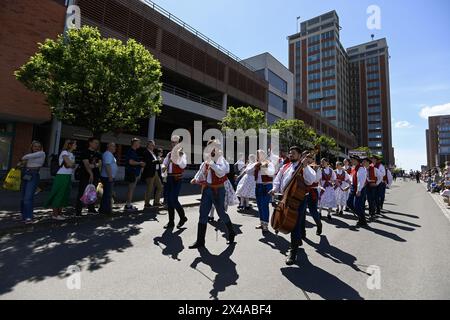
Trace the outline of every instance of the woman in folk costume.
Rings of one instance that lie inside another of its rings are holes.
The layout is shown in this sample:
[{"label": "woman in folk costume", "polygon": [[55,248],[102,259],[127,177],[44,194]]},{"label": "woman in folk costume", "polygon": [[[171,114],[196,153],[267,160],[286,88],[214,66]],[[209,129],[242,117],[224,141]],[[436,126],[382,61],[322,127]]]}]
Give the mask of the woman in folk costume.
[{"label": "woman in folk costume", "polygon": [[229,165],[225,160],[220,151],[220,143],[215,140],[209,142],[204,154],[204,161],[201,165],[199,170],[191,181],[191,184],[198,184],[202,186],[202,193],[199,214],[199,219],[197,235],[197,239],[195,243],[188,248],[195,249],[204,247],[208,218],[210,212],[213,205],[216,209],[220,218],[226,225],[228,232],[228,244],[234,243],[235,235],[232,223],[228,215],[225,211],[225,196],[226,192],[224,184],[228,179],[226,174],[229,170]]},{"label": "woman in folk costume", "polygon": [[350,176],[343,167],[343,163],[338,161],[336,164],[336,171],[335,169],[336,179],[335,187],[336,203],[337,207],[336,212],[339,215],[343,215],[343,210],[345,210],[346,204],[348,199],[351,182],[351,178]]},{"label": "woman in folk costume", "polygon": [[[225,191],[225,201],[224,205],[225,207],[225,212],[227,212],[229,206],[233,206],[239,204],[239,201],[237,197],[233,187],[232,184],[228,178],[224,183]],[[215,209],[214,205],[211,209],[208,220],[209,222],[213,222],[214,220],[214,215]],[[224,162],[227,167],[230,168],[229,162],[223,157],[222,157]],[[222,152],[220,150],[219,152],[219,156],[222,156]],[[228,170],[227,174],[229,173],[229,169]]]},{"label": "woman in folk costume", "polygon": [[236,194],[240,199],[240,204],[238,209],[250,210],[250,206],[249,201],[250,198],[254,199],[256,197],[255,194],[256,184],[254,175],[249,173],[249,169],[253,167],[256,163],[256,156],[253,154],[249,154],[248,162],[246,166],[243,170],[240,176],[240,180],[237,187]]},{"label": "woman in folk costume", "polygon": [[328,208],[328,214],[327,216],[330,221],[331,219],[331,212],[333,208],[336,208],[336,199],[334,187],[334,184],[336,180],[336,175],[334,171],[330,168],[328,159],[324,158],[320,160],[322,168],[319,172],[320,178],[320,185],[324,190],[321,191],[320,200],[320,213],[322,213],[322,208]]},{"label": "woman in folk costume", "polygon": [[275,167],[273,163],[268,159],[266,152],[262,150],[257,150],[257,162],[249,167],[247,170],[248,174],[253,174],[255,179],[256,185],[255,193],[258,210],[260,218],[260,224],[256,228],[264,231],[268,231],[269,218],[270,214],[270,204],[272,197],[270,193],[269,193],[272,189],[273,182],[273,178],[275,174]]}]

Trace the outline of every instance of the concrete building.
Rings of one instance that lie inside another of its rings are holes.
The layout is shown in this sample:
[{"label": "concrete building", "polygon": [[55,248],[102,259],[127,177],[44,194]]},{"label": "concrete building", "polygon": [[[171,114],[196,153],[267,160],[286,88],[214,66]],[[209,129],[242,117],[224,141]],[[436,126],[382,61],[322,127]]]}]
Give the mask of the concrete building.
[{"label": "concrete building", "polygon": [[434,116],[428,118],[428,128],[426,131],[427,161],[427,167],[429,168],[440,167],[444,166],[446,161],[450,161],[450,115],[445,115],[443,116]]},{"label": "concrete building", "polygon": [[268,82],[268,106],[267,119],[269,124],[272,124],[279,119],[294,119],[294,83],[293,74],[280,62],[267,52],[247,59],[243,60],[250,65],[256,70],[255,72]]},{"label": "concrete building", "polygon": [[340,27],[338,14],[334,10],[301,23],[299,32],[288,37],[289,47],[289,69],[294,73],[295,91],[295,97],[303,107],[310,109],[340,129],[355,135],[359,146],[368,146],[374,153],[383,154],[386,162],[391,165],[395,165],[395,160],[392,145],[391,114],[389,80],[389,55],[386,39],[382,39],[352,47],[345,50],[340,41]]}]

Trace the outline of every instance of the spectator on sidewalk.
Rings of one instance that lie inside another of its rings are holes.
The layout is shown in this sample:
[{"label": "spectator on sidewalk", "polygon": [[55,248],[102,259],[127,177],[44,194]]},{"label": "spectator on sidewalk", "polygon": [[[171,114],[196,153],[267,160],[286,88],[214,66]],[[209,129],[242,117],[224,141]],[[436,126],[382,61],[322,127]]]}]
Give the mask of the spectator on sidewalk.
[{"label": "spectator on sidewalk", "polygon": [[50,194],[45,204],[45,207],[54,209],[53,210],[52,218],[56,220],[65,220],[65,218],[62,214],[62,209],[68,206],[70,197],[73,171],[76,165],[74,156],[72,151],[76,150],[77,144],[76,140],[66,140],[62,151],[58,159],[59,169],[56,174]]},{"label": "spectator on sidewalk", "polygon": [[163,206],[166,207],[168,202],[167,182],[167,172],[163,163],[165,157],[164,156],[164,152],[162,148],[157,149],[157,156],[160,161],[161,164],[158,173],[159,176],[163,186]]},{"label": "spectator on sidewalk", "polygon": [[102,154],[102,159],[101,182],[103,186],[103,195],[101,201],[99,212],[102,214],[112,214],[112,196],[113,192],[114,180],[116,176],[118,168],[116,158],[113,156],[116,151],[116,144],[112,142],[107,145],[107,150]]},{"label": "spectator on sidewalk", "polygon": [[145,166],[145,162],[141,161],[137,152],[137,150],[141,147],[141,143],[139,139],[133,138],[131,141],[131,147],[128,151],[125,158],[126,163],[125,172],[125,179],[128,183],[128,187],[127,200],[125,207],[125,211],[134,212],[138,210],[135,206],[132,205],[133,197],[136,186],[141,177],[141,171]]},{"label": "spectator on sidewalk", "polygon": [[146,208],[151,207],[150,203],[150,199],[154,196],[153,206],[157,207],[161,206],[160,200],[163,188],[158,172],[160,171],[161,161],[155,153],[155,143],[153,140],[149,140],[147,146],[147,147],[143,155],[143,160],[146,164],[142,174],[142,178],[146,181],[145,202],[144,207]]},{"label": "spectator on sidewalk", "polygon": [[[81,155],[81,160],[80,167],[76,169],[80,171],[79,176],[79,184],[78,193],[76,201],[76,216],[82,216],[82,209],[84,205],[80,199],[83,195],[86,188],[89,184],[93,184],[97,188],[100,178],[100,172],[102,155],[98,151],[99,146],[100,142],[97,138],[90,138],[88,141],[88,149],[84,151]],[[91,213],[96,214],[95,204],[88,205],[88,212]]]},{"label": "spectator on sidewalk", "polygon": [[40,142],[34,140],[31,145],[31,152],[23,156],[19,165],[22,167],[22,180],[21,187],[22,191],[21,206],[22,219],[27,224],[33,223],[33,211],[34,207],[33,205],[35,193],[40,180],[40,175],[39,173],[40,169],[44,164],[46,155],[42,150],[42,146]]}]

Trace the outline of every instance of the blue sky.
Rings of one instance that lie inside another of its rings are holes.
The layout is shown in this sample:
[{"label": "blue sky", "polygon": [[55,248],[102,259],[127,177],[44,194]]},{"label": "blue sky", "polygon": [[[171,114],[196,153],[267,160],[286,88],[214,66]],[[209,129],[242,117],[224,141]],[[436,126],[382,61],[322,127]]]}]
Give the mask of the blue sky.
[{"label": "blue sky", "polygon": [[[296,17],[300,16],[302,21],[335,9],[340,17],[341,31],[341,42],[347,47],[370,41],[372,32],[378,38],[387,37],[391,57],[390,64],[391,97],[393,141],[397,163],[405,169],[419,169],[421,164],[426,164],[425,130],[427,126],[426,115],[450,114],[450,18],[450,1],[446,0],[397,0],[393,1],[365,0],[352,1],[346,0],[211,0],[155,0],[155,2],[240,57],[245,58],[264,52],[269,52],[287,66],[288,62],[288,49],[287,36],[296,33]],[[381,10],[381,30],[369,30],[366,23],[369,16],[366,12],[369,5],[377,5]]]}]

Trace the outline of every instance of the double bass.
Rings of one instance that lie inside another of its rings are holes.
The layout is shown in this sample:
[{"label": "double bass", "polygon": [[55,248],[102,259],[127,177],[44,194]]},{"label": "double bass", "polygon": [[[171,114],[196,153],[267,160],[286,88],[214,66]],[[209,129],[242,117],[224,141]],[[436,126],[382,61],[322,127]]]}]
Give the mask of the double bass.
[{"label": "double bass", "polygon": [[300,164],[294,173],[288,185],[285,189],[281,200],[277,204],[271,218],[271,226],[277,233],[280,232],[284,234],[288,234],[293,231],[296,225],[298,217],[298,209],[302,202],[308,194],[307,190],[307,186],[304,180],[303,173],[304,167],[303,169],[302,162],[307,158],[317,153],[313,152],[306,155],[299,160]]}]

